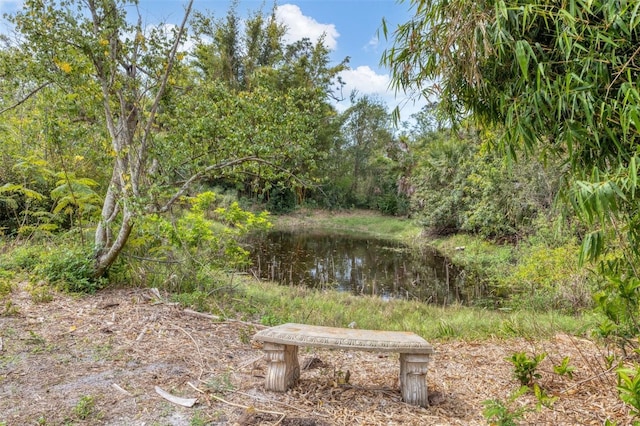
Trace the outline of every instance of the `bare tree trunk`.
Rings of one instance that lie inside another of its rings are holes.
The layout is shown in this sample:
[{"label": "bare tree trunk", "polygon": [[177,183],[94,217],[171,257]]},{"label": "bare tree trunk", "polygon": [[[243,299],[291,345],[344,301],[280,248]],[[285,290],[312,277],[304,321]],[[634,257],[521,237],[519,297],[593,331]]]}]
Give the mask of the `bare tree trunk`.
[{"label": "bare tree trunk", "polygon": [[96,262],[94,268],[94,276],[99,277],[103,276],[111,265],[113,264],[124,248],[126,243],[133,228],[134,220],[133,214],[126,205],[123,209],[123,215],[118,234],[116,238],[111,245],[105,248],[100,255],[96,258]]},{"label": "bare tree trunk", "polygon": [[[94,63],[101,86],[107,126],[112,142],[112,148],[115,154],[112,176],[104,201],[101,216],[101,220],[96,229],[94,276],[99,277],[104,275],[122,252],[132,231],[135,221],[135,205],[141,196],[141,177],[145,174],[148,148],[147,141],[150,136],[160,100],[166,89],[168,81],[192,6],[194,0],[190,0],[186,8],[185,15],[171,50],[167,54],[167,66],[161,78],[157,81],[158,89],[146,116],[142,117],[140,103],[144,96],[139,94],[147,91],[139,86],[141,82],[137,72],[137,57],[139,45],[134,45],[129,57],[113,58],[112,68],[108,68],[102,59],[95,58]],[[100,26],[100,19],[96,11],[95,1],[88,1],[96,31]],[[120,41],[117,33],[112,33],[110,43],[114,56],[118,51]],[[114,84],[115,74],[119,67],[124,84]],[[114,99],[119,107],[112,107]],[[114,1],[111,6],[115,11],[116,5]],[[142,25],[140,19],[138,27]],[[127,63],[121,63],[126,59]]]}]

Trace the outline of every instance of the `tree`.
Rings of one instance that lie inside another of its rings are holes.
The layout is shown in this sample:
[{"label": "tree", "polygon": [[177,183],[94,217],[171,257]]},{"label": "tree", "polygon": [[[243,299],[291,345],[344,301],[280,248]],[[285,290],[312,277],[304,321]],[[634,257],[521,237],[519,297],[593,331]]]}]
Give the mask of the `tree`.
[{"label": "tree", "polygon": [[366,205],[367,197],[373,194],[376,190],[371,180],[376,175],[371,165],[376,153],[391,144],[393,137],[390,130],[390,119],[385,107],[380,101],[364,95],[357,100],[355,92],[351,97],[352,106],[342,114],[342,131],[345,139],[342,148],[342,152],[349,160],[352,165],[351,176],[351,186],[349,190],[354,198],[362,206]]},{"label": "tree", "polygon": [[81,92],[90,99],[99,99],[102,104],[113,157],[111,178],[104,199],[101,216],[95,235],[95,276],[100,277],[108,270],[124,247],[134,225],[135,217],[145,207],[139,202],[146,197],[149,146],[153,143],[153,128],[160,100],[165,92],[192,5],[192,0],[187,6],[184,20],[172,40],[158,30],[145,34],[140,19],[133,25],[128,23],[125,8],[127,2],[120,0],[76,0],[60,3],[37,0],[27,0],[22,10],[11,17],[18,31],[25,38],[20,47],[30,54],[39,66],[32,77],[40,81],[58,85],[70,93]]},{"label": "tree", "polygon": [[638,2],[602,0],[569,0],[561,2],[502,0],[494,2],[423,0],[411,0],[415,13],[414,17],[394,30],[394,45],[383,55],[383,62],[392,68],[394,87],[427,96],[439,96],[441,109],[454,121],[470,115],[482,125],[497,128],[502,135],[496,144],[513,159],[523,152],[559,157],[570,164],[573,177],[569,195],[577,213],[591,229],[583,240],[582,259],[602,259],[605,253],[611,256],[599,265],[610,283],[597,298],[611,320],[604,331],[632,335],[637,333],[639,297],[637,292],[640,273],[636,268],[640,255],[640,203],[638,187],[638,143],[640,136],[640,68],[637,63],[640,52],[640,18]]},{"label": "tree", "polygon": [[255,11],[244,23],[244,34],[242,30],[242,20],[237,12],[238,0],[232,3],[224,20],[217,20],[208,14],[195,12],[193,22],[195,37],[197,41],[194,53],[197,67],[207,81],[219,80],[223,81],[235,90],[248,90],[251,86],[252,78],[257,70],[262,67],[273,67],[282,60],[283,38],[285,31],[284,26],[276,21],[275,8],[269,17],[265,16],[261,10]]},{"label": "tree", "polygon": [[[93,127],[105,126],[91,150],[100,152],[108,170],[107,186],[98,189],[103,199],[100,217],[95,232],[94,277],[103,276],[125,247],[136,221],[142,216],[165,213],[199,182],[223,177],[232,180],[248,176],[257,179],[271,179],[275,182],[301,182],[294,173],[309,166],[308,157],[315,152],[307,146],[319,124],[314,120],[319,107],[314,90],[295,88],[287,92],[273,92],[266,85],[248,91],[235,87],[231,90],[216,81],[203,81],[183,59],[186,54],[180,50],[192,4],[188,2],[182,23],[176,27],[162,25],[143,29],[140,16],[133,25],[126,13],[130,0],[72,0],[63,2],[27,0],[22,10],[11,18],[20,36],[17,47],[29,60],[25,63],[14,60],[13,76],[21,66],[20,78],[32,89],[6,109],[44,95],[47,88],[53,88],[63,96],[59,100],[80,110],[65,109],[71,124],[82,117],[82,110],[94,112],[96,104],[100,106],[103,118],[92,121]],[[81,212],[88,201],[95,202],[87,180],[76,180],[76,185],[71,182],[55,182],[59,189],[55,194],[64,211],[74,206]],[[67,197],[72,190],[83,198]],[[91,140],[90,134],[77,136]]]}]

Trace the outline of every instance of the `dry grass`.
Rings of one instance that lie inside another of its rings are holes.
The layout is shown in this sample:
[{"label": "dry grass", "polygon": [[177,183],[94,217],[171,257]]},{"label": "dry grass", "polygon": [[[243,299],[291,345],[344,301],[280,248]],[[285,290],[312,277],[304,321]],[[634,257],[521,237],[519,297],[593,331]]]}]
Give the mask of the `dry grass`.
[{"label": "dry grass", "polygon": [[[400,401],[397,355],[383,356],[373,353],[301,349],[301,358],[319,358],[316,368],[304,371],[300,382],[294,389],[282,394],[264,391],[265,366],[260,350],[252,345],[250,338],[260,325],[236,321],[218,322],[188,313],[178,306],[159,300],[148,290],[112,290],[80,298],[56,294],[48,304],[35,304],[25,289],[17,289],[10,296],[17,311],[13,316],[0,316],[0,424],[81,425],[235,425],[486,425],[482,413],[482,400],[504,399],[519,386],[511,376],[511,365],[504,359],[516,351],[547,352],[549,357],[542,363],[540,384],[551,394],[559,398],[552,408],[526,414],[525,423],[540,425],[600,425],[608,418],[627,425],[630,421],[628,410],[617,397],[614,373],[603,364],[605,350],[590,341],[564,335],[541,341],[518,339],[471,342],[434,342],[436,353],[428,381],[434,404],[427,409],[407,405]],[[160,397],[154,390],[155,385],[177,396],[199,399],[192,409],[178,406]],[[549,372],[567,355],[576,369],[573,380],[559,378]],[[338,384],[339,380],[349,370],[349,384]],[[529,395],[518,401],[535,402]],[[92,406],[78,406],[90,399]]]}]

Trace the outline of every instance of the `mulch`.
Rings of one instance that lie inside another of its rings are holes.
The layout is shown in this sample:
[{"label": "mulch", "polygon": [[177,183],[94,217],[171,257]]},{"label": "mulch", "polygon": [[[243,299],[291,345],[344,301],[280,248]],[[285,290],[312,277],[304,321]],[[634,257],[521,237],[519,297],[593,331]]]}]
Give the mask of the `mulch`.
[{"label": "mulch", "polygon": [[[33,424],[170,425],[295,425],[299,426],[352,425],[486,425],[483,401],[494,399],[505,401],[520,387],[512,375],[513,366],[505,359],[518,351],[549,354],[539,367],[542,377],[537,381],[549,396],[558,398],[551,408],[527,411],[518,424],[545,425],[601,425],[608,419],[623,425],[631,423],[630,410],[617,396],[615,368],[606,364],[608,349],[588,339],[560,334],[551,339],[531,341],[522,338],[473,342],[455,341],[433,341],[436,351],[428,377],[431,406],[423,409],[401,402],[398,379],[399,363],[397,354],[314,349],[300,349],[301,365],[307,366],[297,386],[283,394],[264,390],[265,363],[260,349],[250,338],[262,325],[236,320],[220,321],[182,308],[149,289],[114,289],[79,298],[57,293],[49,303],[34,303],[24,283],[10,295],[12,310],[0,316],[0,423],[13,426]],[[554,374],[552,368],[568,356],[575,369],[572,379]],[[177,397],[198,399],[193,407],[183,407],[164,398],[155,391],[157,387]],[[510,407],[535,407],[536,398],[530,392],[514,401]],[[81,401],[91,403],[81,409]]]}]

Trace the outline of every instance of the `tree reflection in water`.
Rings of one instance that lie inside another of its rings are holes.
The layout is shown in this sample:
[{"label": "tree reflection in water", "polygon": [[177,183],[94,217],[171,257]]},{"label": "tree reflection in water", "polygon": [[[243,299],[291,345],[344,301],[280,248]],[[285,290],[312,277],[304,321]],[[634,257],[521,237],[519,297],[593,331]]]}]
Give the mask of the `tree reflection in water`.
[{"label": "tree reflection in water", "polygon": [[270,232],[262,238],[250,241],[253,264],[250,271],[256,276],[285,285],[302,285],[319,289],[331,288],[356,294],[376,295],[386,298],[415,299],[439,305],[448,305],[456,302],[465,304],[486,296],[483,287],[474,283],[465,282],[465,272],[452,265],[435,251],[424,249],[412,249],[396,242],[366,237],[303,231],[299,232]]}]

